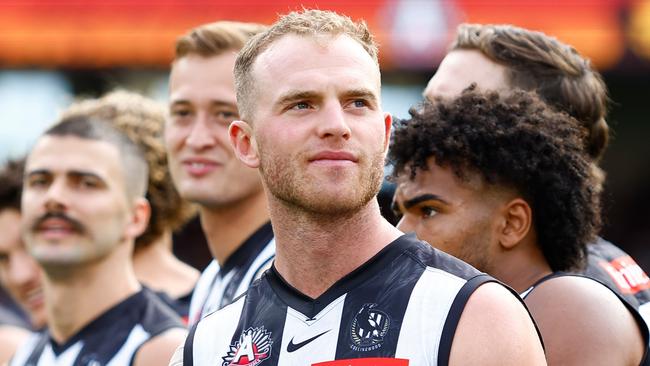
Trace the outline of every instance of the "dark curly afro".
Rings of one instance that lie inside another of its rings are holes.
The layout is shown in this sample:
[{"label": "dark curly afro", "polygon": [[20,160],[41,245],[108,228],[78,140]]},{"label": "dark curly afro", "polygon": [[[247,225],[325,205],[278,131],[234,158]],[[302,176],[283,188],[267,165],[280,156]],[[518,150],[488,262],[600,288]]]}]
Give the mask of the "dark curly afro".
[{"label": "dark curly afro", "polygon": [[564,271],[578,269],[584,265],[587,243],[594,238],[600,227],[600,205],[596,179],[587,153],[582,142],[586,133],[573,118],[564,113],[559,113],[546,106],[534,93],[519,91],[500,97],[496,92],[480,93],[469,88],[456,99],[427,102],[411,109],[411,120],[395,120],[388,159],[394,166],[393,177],[409,172],[412,180],[419,170],[426,170],[428,158],[433,157],[438,165],[448,167],[461,179],[466,179],[468,173],[477,173],[486,183],[515,189],[531,206],[538,243],[553,271]]}]

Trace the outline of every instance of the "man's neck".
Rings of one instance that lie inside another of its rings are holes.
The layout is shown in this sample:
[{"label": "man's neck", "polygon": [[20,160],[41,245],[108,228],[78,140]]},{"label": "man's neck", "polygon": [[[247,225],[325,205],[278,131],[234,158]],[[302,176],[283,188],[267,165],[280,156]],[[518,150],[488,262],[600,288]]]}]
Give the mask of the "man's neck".
[{"label": "man's neck", "polygon": [[539,280],[553,272],[551,268],[540,249],[535,241],[525,239],[525,242],[519,245],[504,257],[489,274],[502,281],[511,287],[520,294],[525,291]]},{"label": "man's neck", "polygon": [[269,217],[267,203],[264,193],[259,193],[229,206],[213,207],[201,207],[200,211],[201,225],[206,237],[210,251],[219,264],[223,265],[233,252],[241,246],[245,240],[264,224],[269,221]]},{"label": "man's neck", "polygon": [[199,272],[192,267],[184,263],[174,256],[172,249],[172,235],[171,230],[166,230],[162,235],[146,246],[137,248],[134,252],[133,257],[133,265],[136,277],[140,283],[155,291],[161,291],[174,298],[178,298],[186,295],[191,292],[194,287],[199,276]]},{"label": "man's neck", "polygon": [[130,258],[131,245],[129,248],[128,257],[112,254],[101,262],[79,267],[69,271],[66,275],[49,276],[47,272],[44,277],[44,288],[48,321],[48,327],[53,338],[58,344],[63,344],[84,327],[109,309],[141,289],[134,275]]},{"label": "man's neck", "polygon": [[304,294],[312,298],[320,296],[337,281],[363,264],[394,240],[403,234],[381,217],[377,202],[373,199],[365,206],[357,212],[336,216],[313,215],[303,212],[299,212],[279,202],[274,202],[270,204],[276,240],[276,253],[275,266],[286,281]]}]

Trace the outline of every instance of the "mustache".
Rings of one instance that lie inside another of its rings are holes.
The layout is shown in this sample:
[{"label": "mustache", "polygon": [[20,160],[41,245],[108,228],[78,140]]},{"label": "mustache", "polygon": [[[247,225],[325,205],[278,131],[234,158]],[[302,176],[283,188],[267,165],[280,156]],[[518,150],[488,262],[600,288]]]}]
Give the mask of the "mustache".
[{"label": "mustache", "polygon": [[48,212],[42,216],[35,220],[35,221],[31,228],[32,231],[37,231],[44,222],[49,219],[58,219],[64,221],[71,226],[72,230],[81,233],[85,233],[85,228],[83,224],[77,220],[69,217],[63,213],[57,212]]}]

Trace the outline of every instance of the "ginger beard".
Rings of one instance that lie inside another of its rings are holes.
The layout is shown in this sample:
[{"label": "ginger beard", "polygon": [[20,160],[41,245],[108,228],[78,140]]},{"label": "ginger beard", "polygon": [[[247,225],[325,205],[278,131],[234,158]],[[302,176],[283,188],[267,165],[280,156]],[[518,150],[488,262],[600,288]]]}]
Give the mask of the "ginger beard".
[{"label": "ginger beard", "polygon": [[278,156],[269,145],[261,143],[259,147],[260,155],[260,170],[265,186],[270,194],[285,204],[311,214],[319,214],[331,216],[353,213],[365,206],[378,194],[383,178],[383,171],[385,154],[382,147],[370,155],[360,155],[356,169],[329,169],[325,174],[311,173],[303,166],[307,160],[306,154],[300,154],[294,158],[287,156]]}]

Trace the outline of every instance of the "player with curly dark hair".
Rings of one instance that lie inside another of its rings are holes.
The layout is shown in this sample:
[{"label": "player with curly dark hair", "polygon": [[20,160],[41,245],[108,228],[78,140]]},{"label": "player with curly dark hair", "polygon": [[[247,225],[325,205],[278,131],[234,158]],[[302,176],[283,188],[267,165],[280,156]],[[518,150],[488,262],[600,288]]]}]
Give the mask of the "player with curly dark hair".
[{"label": "player with curly dark hair", "polygon": [[[398,227],[405,232],[415,231],[418,237],[500,279],[523,295],[539,325],[546,344],[549,363],[628,365],[637,364],[644,356],[644,335],[647,343],[647,328],[640,318],[636,319],[614,292],[592,279],[566,275],[562,272],[580,268],[585,263],[587,243],[595,237],[600,225],[600,214],[597,178],[591,168],[591,161],[582,143],[584,132],[573,118],[553,110],[532,93],[517,91],[504,98],[496,93],[480,93],[469,89],[455,99],[437,100],[412,109],[412,119],[396,122],[389,153],[398,187],[395,203],[404,216]],[[594,318],[594,314],[612,314],[607,317]]]},{"label": "player with curly dark hair", "polygon": [[[609,127],[606,119],[608,104],[607,88],[600,74],[594,69],[589,60],[571,46],[543,33],[509,25],[477,24],[461,24],[449,50],[424,92],[425,97],[432,100],[438,97],[455,96],[474,82],[479,89],[488,90],[507,91],[519,89],[537,92],[541,99],[556,109],[567,113],[577,119],[586,132],[583,143],[592,161],[592,168],[598,179],[598,189],[602,190],[605,174],[598,164],[605,152],[609,138]],[[644,317],[648,323],[650,319],[650,278],[627,253],[603,238],[598,237],[587,245],[587,265],[579,272],[603,282],[618,293]]]}]

